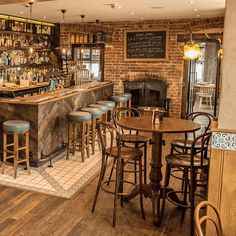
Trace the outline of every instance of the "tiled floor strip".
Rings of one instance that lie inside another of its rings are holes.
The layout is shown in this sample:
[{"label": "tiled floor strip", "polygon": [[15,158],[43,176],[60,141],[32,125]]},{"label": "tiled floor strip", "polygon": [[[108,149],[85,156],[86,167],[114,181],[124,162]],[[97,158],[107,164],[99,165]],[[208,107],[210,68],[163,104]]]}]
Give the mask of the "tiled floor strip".
[{"label": "tiled floor strip", "polygon": [[78,154],[66,161],[66,153],[63,153],[58,156],[54,162],[52,168],[50,168],[45,165],[39,168],[31,168],[31,173],[29,176],[23,168],[19,168],[17,177],[15,180],[13,177],[13,166],[7,166],[4,174],[0,174],[0,184],[19,188],[27,190],[31,190],[65,198],[69,198],[95,174],[100,168],[101,152],[97,151],[94,155],[90,155],[90,158],[86,158],[84,162],[81,161],[81,157]]}]

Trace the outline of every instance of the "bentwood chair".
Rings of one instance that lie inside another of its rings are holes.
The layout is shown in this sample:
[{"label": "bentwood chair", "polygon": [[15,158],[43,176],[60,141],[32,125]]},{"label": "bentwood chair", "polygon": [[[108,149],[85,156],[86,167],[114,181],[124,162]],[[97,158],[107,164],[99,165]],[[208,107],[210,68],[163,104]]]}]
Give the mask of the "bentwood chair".
[{"label": "bentwood chair", "polygon": [[[201,129],[190,133],[185,133],[185,135],[184,139],[173,140],[171,143],[171,154],[178,153],[187,153],[191,152],[192,144],[197,136],[205,133],[210,131],[212,121],[215,121],[216,119],[214,116],[208,113],[204,112],[194,112],[186,115],[185,119],[188,120],[201,124]],[[172,170],[172,177],[176,177],[179,172],[184,170],[181,168],[176,168]],[[206,174],[208,173],[199,172],[198,175],[200,175],[202,179],[202,183],[204,183],[207,178]],[[195,143],[195,147],[196,151],[197,152],[201,150],[201,142],[197,143]],[[182,191],[184,187],[184,180],[182,183]],[[187,174],[183,172],[183,180],[184,178],[184,174]],[[204,185],[206,184],[201,184]]]},{"label": "bentwood chair", "polygon": [[[125,129],[120,126],[119,125],[119,121],[121,118],[138,116],[139,117],[141,116],[140,112],[135,108],[129,107],[122,107],[120,108],[116,108],[112,114],[114,123],[117,129],[120,131],[122,144],[126,146],[128,145],[132,145],[137,148],[143,148],[144,158],[144,182],[146,185],[147,181],[147,145],[150,139],[150,138],[144,135],[140,135],[138,131],[134,130],[129,130]],[[136,181],[137,177],[135,171],[135,183]],[[136,171],[136,162],[134,166],[134,167]],[[112,168],[111,175],[113,170]]]},{"label": "bentwood chair", "polygon": [[[199,171],[207,171],[209,163],[208,152],[208,146],[211,136],[211,132],[208,132],[201,135],[194,139],[192,143],[191,148],[189,153],[185,153],[171,154],[166,156],[166,168],[164,185],[163,198],[162,213],[164,212],[165,200],[166,198],[171,202],[176,205],[185,209],[190,207],[190,223],[191,227],[190,229],[191,235],[193,235],[194,229],[194,213],[195,195],[202,197],[205,197],[199,194],[195,194],[196,187],[198,181],[196,178]],[[184,184],[184,189],[178,191],[178,190],[169,189],[169,184],[171,173],[172,168],[179,168],[183,169],[184,174],[183,179],[179,177],[179,179],[184,180],[185,186]],[[182,196],[182,199],[176,198],[176,196]],[[189,194],[189,201],[188,203],[187,196]]]},{"label": "bentwood chair", "polygon": [[[210,221],[211,221],[213,226],[214,226],[216,234],[213,234],[219,236],[223,236],[223,232],[222,223],[219,211],[218,210],[214,204],[208,201],[202,201],[196,206],[194,215],[196,232],[197,236],[204,236],[204,234],[201,226],[203,222]],[[207,207],[207,214],[200,217],[200,209]],[[209,209],[213,213],[215,213],[211,215],[213,216],[209,216]]]},{"label": "bentwood chair", "polygon": [[[194,112],[186,115],[185,119],[188,120],[201,124],[201,129],[197,131],[191,132],[193,133],[187,133],[186,131],[184,139],[173,140],[171,143],[172,152],[182,153],[186,153],[191,150],[191,148],[193,141],[198,135],[203,134],[209,131],[211,127],[211,122],[216,120],[216,118],[212,115],[208,113],[204,112]],[[195,147],[199,149],[201,147],[201,143],[199,143],[199,145],[196,143]]]},{"label": "bentwood chair", "polygon": [[[103,122],[97,122],[98,132],[102,148],[102,164],[100,174],[95,196],[92,208],[93,213],[95,209],[100,189],[106,192],[114,195],[113,220],[113,228],[116,224],[117,210],[117,202],[119,197],[121,206],[123,206],[123,201],[125,196],[128,196],[132,193],[128,191],[124,192],[124,187],[128,185],[134,186],[138,191],[140,195],[140,206],[143,219],[145,216],[143,206],[143,195],[142,172],[142,151],[137,148],[126,147],[122,146],[121,137],[120,133],[112,124]],[[124,179],[125,166],[132,160],[138,161],[139,172],[139,185]],[[105,180],[106,176],[105,174],[107,166],[108,158],[115,159],[115,167],[116,173],[114,179]],[[108,135],[107,147],[103,133],[103,129],[107,130],[107,137]],[[112,188],[112,182],[115,185],[113,190]],[[107,183],[111,183],[108,187]]]}]

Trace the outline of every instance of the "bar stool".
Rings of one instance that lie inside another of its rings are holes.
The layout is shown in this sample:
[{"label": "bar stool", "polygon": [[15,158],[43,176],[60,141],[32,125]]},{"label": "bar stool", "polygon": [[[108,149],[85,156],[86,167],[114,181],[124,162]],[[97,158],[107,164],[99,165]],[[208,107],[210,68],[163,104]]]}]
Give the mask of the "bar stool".
[{"label": "bar stool", "polygon": [[96,124],[97,120],[101,120],[102,115],[102,111],[98,108],[89,107],[85,108],[82,108],[81,111],[89,112],[92,116],[91,134],[91,138],[92,154],[96,153],[95,152],[95,141],[99,141],[98,139],[96,140]]},{"label": "bar stool", "polygon": [[112,112],[114,111],[115,107],[115,102],[106,100],[101,100],[103,101],[97,101],[97,105],[98,104],[106,105],[108,108],[107,120],[108,122],[112,121]]},{"label": "bar stool", "polygon": [[132,94],[128,93],[121,93],[117,95],[122,96],[123,96],[128,98],[127,105],[129,107],[131,107],[131,102]]},{"label": "bar stool", "polygon": [[101,110],[102,114],[102,120],[103,122],[107,122],[107,118],[108,106],[103,104],[90,104],[89,107],[99,108]]},{"label": "bar stool", "polygon": [[114,103],[115,101],[116,107],[116,108],[119,107],[125,107],[127,106],[128,98],[125,96],[115,95],[111,97],[111,99]]},{"label": "bar stool", "polygon": [[[98,108],[101,110],[102,114],[102,122],[107,122],[107,116],[108,110],[108,106],[103,104],[90,104],[89,107],[93,107]],[[104,127],[103,133],[105,141],[106,141],[106,130]]]},{"label": "bar stool", "polygon": [[[29,175],[30,173],[29,156],[29,132],[30,126],[29,122],[21,120],[10,120],[8,121],[3,122],[3,159],[2,170],[2,174],[4,174],[5,164],[8,164],[7,160],[13,158],[14,168],[14,179],[15,177],[16,179],[17,175],[18,164],[24,162],[26,163],[27,170]],[[19,137],[23,135],[25,140],[25,145],[23,146],[19,146]],[[20,150],[25,152],[25,155],[23,159],[19,154]],[[13,136],[13,143],[8,143],[9,136]],[[10,155],[8,157],[8,154],[12,154]]]},{"label": "bar stool", "polygon": [[[70,112],[68,115],[69,120],[68,137],[67,158],[68,159],[71,152],[72,152],[74,156],[75,153],[77,140],[79,139],[80,143],[79,145],[81,153],[82,162],[84,162],[85,150],[86,148],[87,156],[88,158],[89,156],[89,132],[91,124],[91,120],[92,116],[89,112],[76,111],[78,112]],[[79,132],[77,132],[77,126],[79,126]]]}]

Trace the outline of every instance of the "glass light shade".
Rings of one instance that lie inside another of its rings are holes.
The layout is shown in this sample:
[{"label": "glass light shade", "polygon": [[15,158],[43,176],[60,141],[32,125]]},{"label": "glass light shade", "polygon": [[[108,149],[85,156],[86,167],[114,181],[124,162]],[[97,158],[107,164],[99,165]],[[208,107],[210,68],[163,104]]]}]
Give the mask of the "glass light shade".
[{"label": "glass light shade", "polygon": [[66,48],[63,47],[61,50],[62,54],[66,54],[66,50],[67,52]]},{"label": "glass light shade", "polygon": [[192,42],[188,43],[184,46],[184,57],[182,58],[187,59],[188,59],[192,60],[200,57],[201,55],[200,51],[200,47],[198,43],[190,43]]}]

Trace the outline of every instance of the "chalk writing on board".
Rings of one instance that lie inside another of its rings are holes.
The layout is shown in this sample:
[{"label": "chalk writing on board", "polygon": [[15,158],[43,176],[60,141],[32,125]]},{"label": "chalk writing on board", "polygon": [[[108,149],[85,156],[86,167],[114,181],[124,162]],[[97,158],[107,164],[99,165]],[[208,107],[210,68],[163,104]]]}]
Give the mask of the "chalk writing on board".
[{"label": "chalk writing on board", "polygon": [[168,37],[167,32],[168,31],[165,30],[161,31],[126,31],[125,34],[125,59],[167,59],[167,43]]}]

